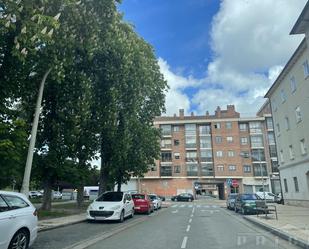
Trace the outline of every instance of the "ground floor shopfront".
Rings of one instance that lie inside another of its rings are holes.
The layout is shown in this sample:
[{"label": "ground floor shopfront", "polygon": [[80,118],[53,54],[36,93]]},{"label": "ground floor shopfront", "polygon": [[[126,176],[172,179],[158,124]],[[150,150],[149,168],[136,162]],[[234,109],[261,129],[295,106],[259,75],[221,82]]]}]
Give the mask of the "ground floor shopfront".
[{"label": "ground floor shopfront", "polygon": [[[273,188],[270,185],[270,179],[266,178],[262,179],[261,177],[239,177],[227,178],[223,177],[219,178],[190,178],[186,177],[172,178],[162,178],[141,178],[137,180],[137,191],[145,193],[155,193],[159,195],[166,196],[171,196],[182,193],[191,193],[194,195],[200,194],[201,195],[206,195],[215,196],[220,199],[226,199],[229,193],[252,193],[257,192],[263,190],[268,191]],[[234,187],[229,184],[233,179]]]}]

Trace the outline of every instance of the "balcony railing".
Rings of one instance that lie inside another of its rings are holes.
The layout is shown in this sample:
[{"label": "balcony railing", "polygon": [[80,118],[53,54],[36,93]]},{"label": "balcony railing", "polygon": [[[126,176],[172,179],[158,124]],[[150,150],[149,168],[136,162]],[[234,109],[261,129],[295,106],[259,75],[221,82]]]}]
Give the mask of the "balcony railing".
[{"label": "balcony railing", "polygon": [[192,162],[197,163],[198,162],[198,158],[189,158],[187,157],[185,158],[186,162]]},{"label": "balcony railing", "polygon": [[201,157],[200,160],[202,162],[213,162],[213,158],[211,157]]},{"label": "balcony railing", "polygon": [[187,171],[187,176],[198,176],[198,171]]},{"label": "balcony railing", "polygon": [[187,144],[186,142],[185,147],[188,148],[196,148],[197,144],[196,146],[196,143],[193,143]]},{"label": "balcony railing", "polygon": [[209,170],[203,171],[202,169],[201,174],[203,176],[213,176],[214,174],[213,175],[213,170]]}]

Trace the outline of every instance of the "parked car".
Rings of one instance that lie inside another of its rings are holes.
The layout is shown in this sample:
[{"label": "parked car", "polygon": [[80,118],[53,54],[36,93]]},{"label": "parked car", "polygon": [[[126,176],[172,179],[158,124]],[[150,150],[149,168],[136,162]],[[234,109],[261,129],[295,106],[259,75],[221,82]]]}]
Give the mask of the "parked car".
[{"label": "parked car", "polygon": [[[277,196],[274,194],[270,192],[265,192],[265,198],[267,202],[276,202],[277,200]],[[264,192],[257,192],[255,193],[258,199],[260,199],[264,200]]]},{"label": "parked car", "polygon": [[226,203],[227,209],[230,209],[234,210],[235,208],[235,202],[236,196],[239,194],[235,193],[230,193],[227,198]]},{"label": "parked car", "polygon": [[279,193],[277,195],[276,203],[281,204],[283,204],[283,200],[282,195],[283,194]]},{"label": "parked car", "polygon": [[62,195],[61,192],[57,191],[52,191],[52,199],[62,199]]},{"label": "parked car", "polygon": [[174,201],[188,201],[192,202],[194,199],[193,195],[189,193],[181,193],[183,194],[176,195],[171,197],[171,200]]},{"label": "parked car", "polygon": [[40,191],[29,191],[29,198],[41,198],[43,195]]},{"label": "parked car", "polygon": [[134,217],[134,203],[130,194],[122,192],[105,192],[92,202],[89,206],[87,210],[87,220],[117,220],[122,223],[126,217]]},{"label": "parked car", "polygon": [[132,194],[132,200],[133,198],[135,212],[140,213],[145,213],[149,214],[154,211],[154,205],[151,200],[149,196],[146,194]]},{"label": "parked car", "polygon": [[32,245],[35,240],[37,236],[37,229],[38,231],[37,222],[38,222],[36,209],[26,197],[25,195],[19,193],[3,191],[0,191],[0,249],[6,249],[21,248],[26,249]]},{"label": "parked car", "polygon": [[239,194],[236,196],[235,203],[235,211],[236,213],[240,211],[241,211],[242,214],[255,213],[257,196],[254,194]]},{"label": "parked car", "polygon": [[159,195],[158,197],[163,201],[165,201],[166,197],[165,199],[165,196],[163,196]]},{"label": "parked car", "polygon": [[151,200],[154,205],[154,209],[157,210],[161,208],[162,206],[162,200],[155,194],[149,194],[149,196]]}]

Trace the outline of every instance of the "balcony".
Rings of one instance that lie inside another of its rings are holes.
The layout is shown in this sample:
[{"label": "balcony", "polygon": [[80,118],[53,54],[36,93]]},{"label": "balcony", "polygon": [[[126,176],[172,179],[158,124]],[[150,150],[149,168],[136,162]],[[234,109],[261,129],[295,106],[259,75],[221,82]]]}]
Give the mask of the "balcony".
[{"label": "balcony", "polygon": [[187,176],[198,176],[198,171],[187,171]]},{"label": "balcony", "polygon": [[214,175],[213,170],[202,170],[201,173],[202,176],[213,176]]},{"label": "balcony", "polygon": [[200,160],[202,162],[213,162],[213,158],[211,157],[201,157]]},{"label": "balcony", "polygon": [[199,162],[198,161],[198,158],[186,158],[188,157],[185,158],[186,162],[195,163]]},{"label": "balcony", "polygon": [[192,143],[188,144],[186,142],[185,147],[187,149],[196,149],[197,148],[197,144],[196,143]]}]

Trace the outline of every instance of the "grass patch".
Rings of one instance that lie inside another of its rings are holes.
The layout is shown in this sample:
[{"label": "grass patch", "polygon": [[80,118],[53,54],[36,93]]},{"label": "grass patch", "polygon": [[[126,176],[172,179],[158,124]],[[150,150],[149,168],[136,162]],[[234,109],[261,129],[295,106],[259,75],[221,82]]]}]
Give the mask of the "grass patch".
[{"label": "grass patch", "polygon": [[67,213],[69,212],[61,211],[52,210],[50,211],[42,210],[38,210],[38,218],[39,220],[48,219],[63,217],[71,214]]}]

